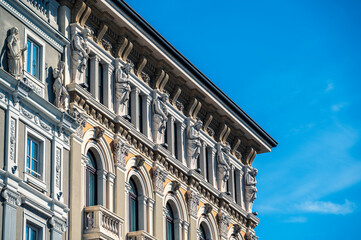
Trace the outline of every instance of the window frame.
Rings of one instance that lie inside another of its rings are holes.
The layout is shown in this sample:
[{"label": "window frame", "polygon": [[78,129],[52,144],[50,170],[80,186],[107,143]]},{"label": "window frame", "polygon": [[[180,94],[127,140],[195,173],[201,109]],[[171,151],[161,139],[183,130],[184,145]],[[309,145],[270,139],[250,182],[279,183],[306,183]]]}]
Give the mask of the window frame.
[{"label": "window frame", "polygon": [[39,54],[38,58],[39,62],[39,76],[37,77],[33,75],[32,74],[32,73],[27,71],[27,67],[29,62],[28,56],[28,52],[24,54],[24,74],[29,78],[32,80],[35,80],[35,83],[43,88],[45,87],[44,80],[45,82],[45,42],[39,37],[34,33],[27,29],[25,29],[25,35],[24,42],[27,43],[29,39],[38,46],[39,46]]},{"label": "window frame", "polygon": [[45,233],[46,225],[47,223],[45,219],[43,219],[26,209],[24,209],[23,218],[23,239],[27,240],[26,237],[26,232],[27,226],[29,226],[36,230],[38,234],[38,237],[35,239],[38,240],[45,240],[46,238]]},{"label": "window frame", "polygon": [[[167,211],[166,218],[166,240],[174,240],[175,238],[175,225],[174,220],[175,222],[174,212],[171,205],[167,202],[166,207]],[[169,224],[170,224],[172,231],[171,235],[171,239],[168,238],[168,233],[169,235],[168,228]],[[169,212],[170,212],[172,216],[168,216],[170,215]]]},{"label": "window frame", "polygon": [[[44,192],[47,192],[46,175],[46,161],[45,156],[46,158],[46,137],[45,137],[36,131],[31,128],[27,126],[26,125],[25,132],[25,143],[24,160],[25,158],[24,165],[24,181],[34,186],[40,190]],[[39,159],[38,164],[39,172],[38,170],[39,177],[36,177],[27,171],[27,159],[28,147],[27,143],[29,138],[38,143],[39,147]]]},{"label": "window frame", "polygon": [[[86,206],[94,206],[98,205],[98,181],[97,166],[96,157],[94,153],[90,150],[89,149],[87,153],[87,157],[88,159],[88,154],[92,154],[94,159],[95,167],[88,164],[88,161],[86,164]],[[89,201],[90,201],[89,195],[90,197],[89,189],[90,179],[90,175],[91,173],[94,177],[94,185],[95,183],[94,190],[94,204],[90,205]]]},{"label": "window frame", "polygon": [[[129,190],[129,232],[138,231],[139,229],[139,215],[138,198],[139,196],[137,187],[135,181],[132,179],[130,179],[129,182],[129,186],[130,186],[134,185],[136,194],[135,194]],[[132,229],[132,222],[133,218],[132,213],[132,201],[136,202],[135,203],[135,230]],[[132,185],[131,183],[132,181]]]}]

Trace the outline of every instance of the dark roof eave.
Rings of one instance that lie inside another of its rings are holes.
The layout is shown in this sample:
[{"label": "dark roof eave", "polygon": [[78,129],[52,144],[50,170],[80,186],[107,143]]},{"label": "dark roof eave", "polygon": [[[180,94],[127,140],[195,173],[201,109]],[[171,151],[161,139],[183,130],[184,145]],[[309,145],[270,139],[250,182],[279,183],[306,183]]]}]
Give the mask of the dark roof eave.
[{"label": "dark roof eave", "polygon": [[220,89],[212,82],[198,69],[186,58],[146,21],[134,10],[125,2],[122,0],[111,0],[114,2],[135,22],[150,36],[157,42],[168,52],[181,64],[185,66],[189,72],[199,79],[209,89],[220,99],[225,102],[230,109],[240,116],[243,121],[250,127],[254,130],[255,133],[265,141],[270,148],[276,147],[278,143],[266,132],[251,118]]}]

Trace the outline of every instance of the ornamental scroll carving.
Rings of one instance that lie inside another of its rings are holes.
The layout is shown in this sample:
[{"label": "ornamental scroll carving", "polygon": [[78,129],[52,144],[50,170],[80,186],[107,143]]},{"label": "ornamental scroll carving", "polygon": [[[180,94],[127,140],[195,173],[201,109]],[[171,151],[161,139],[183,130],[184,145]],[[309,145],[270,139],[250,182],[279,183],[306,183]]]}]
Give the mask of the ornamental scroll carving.
[{"label": "ornamental scroll carving", "polygon": [[191,125],[190,120],[187,127],[187,147],[188,167],[191,169],[196,169],[197,167],[197,159],[199,158],[201,147],[200,134],[200,130],[203,125],[203,121],[199,120],[193,125]]},{"label": "ornamental scroll carving", "polygon": [[79,126],[76,131],[76,136],[80,137],[81,138],[83,134],[83,127],[85,127],[88,120],[88,116],[86,114],[82,113],[78,110],[77,109],[73,109],[73,111],[72,115],[76,120],[76,121],[79,125]]},{"label": "ornamental scroll carving", "polygon": [[6,201],[5,202],[15,207],[20,206],[21,204],[21,200],[20,195],[7,189],[4,189],[1,194],[2,198]]},{"label": "ornamental scroll carving", "polygon": [[256,197],[257,190],[256,186],[257,182],[256,178],[255,178],[258,172],[259,171],[255,168],[251,169],[252,168],[248,168],[246,169],[245,178],[245,189],[246,199],[245,203],[246,211],[250,213],[252,212],[252,207],[255,200],[257,196]]},{"label": "ornamental scroll carving", "polygon": [[151,174],[153,185],[153,189],[157,192],[161,194],[163,194],[163,185],[166,179],[167,175],[167,173],[158,167],[156,166],[151,168]]},{"label": "ornamental scroll carving", "polygon": [[121,168],[125,169],[126,165],[126,158],[128,155],[130,150],[130,146],[127,144],[122,142],[119,137],[113,140],[113,147],[114,153],[113,151],[114,161],[115,165]]},{"label": "ornamental scroll carving", "polygon": [[227,236],[228,231],[228,227],[230,223],[230,219],[226,214],[221,212],[217,214],[217,219],[219,230],[221,237],[222,237],[226,238]]},{"label": "ornamental scroll carving", "polygon": [[10,147],[9,156],[11,161],[15,163],[16,163],[15,155],[16,151],[16,120],[17,119],[11,118],[10,123]]},{"label": "ornamental scroll carving", "polygon": [[200,198],[200,196],[197,192],[192,190],[188,190],[187,193],[186,198],[188,206],[189,213],[192,217],[197,218],[197,208],[199,204],[201,196]]}]

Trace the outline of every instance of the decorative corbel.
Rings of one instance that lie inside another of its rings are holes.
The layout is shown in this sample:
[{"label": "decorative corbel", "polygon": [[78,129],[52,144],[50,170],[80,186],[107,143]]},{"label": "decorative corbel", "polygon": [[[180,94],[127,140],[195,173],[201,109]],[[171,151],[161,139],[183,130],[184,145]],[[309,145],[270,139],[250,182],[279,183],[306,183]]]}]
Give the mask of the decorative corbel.
[{"label": "decorative corbel", "polygon": [[244,163],[247,165],[252,166],[253,161],[257,154],[256,150],[250,145],[248,146],[247,146],[245,151],[244,158]]},{"label": "decorative corbel", "polygon": [[138,155],[137,157],[136,155],[136,167],[139,168],[143,166],[145,162],[145,160],[142,156]]},{"label": "decorative corbel", "polygon": [[173,106],[177,106],[176,105],[177,100],[180,95],[182,91],[181,87],[178,85],[177,84],[173,93],[173,97],[172,98],[171,103]]},{"label": "decorative corbel", "polygon": [[105,133],[105,129],[102,128],[98,126],[97,126],[93,129],[95,130],[95,134],[94,135],[96,140],[98,140],[103,137],[104,133]]}]

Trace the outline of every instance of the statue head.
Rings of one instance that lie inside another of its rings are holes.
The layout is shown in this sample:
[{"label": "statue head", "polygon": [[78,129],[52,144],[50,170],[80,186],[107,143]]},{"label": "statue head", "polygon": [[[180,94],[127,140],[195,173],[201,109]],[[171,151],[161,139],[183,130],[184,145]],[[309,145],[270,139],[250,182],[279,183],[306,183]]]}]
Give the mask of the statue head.
[{"label": "statue head", "polygon": [[199,118],[195,124],[195,128],[198,130],[200,130],[202,128],[203,124],[203,123]]},{"label": "statue head", "polygon": [[223,149],[225,153],[229,154],[231,149],[230,145],[228,144],[226,144]]},{"label": "statue head", "polygon": [[66,64],[62,61],[59,61],[58,63],[58,67],[59,71],[60,69],[64,69],[65,65]]},{"label": "statue head", "polygon": [[89,28],[85,27],[84,29],[83,27],[82,34],[84,38],[88,38],[91,34],[91,30]]},{"label": "statue head", "polygon": [[167,95],[169,94],[163,93],[160,97],[163,102],[166,102],[167,101],[169,96]]},{"label": "statue head", "polygon": [[11,27],[10,33],[13,34],[18,35],[19,31],[17,27],[13,27],[12,29]]},{"label": "statue head", "polygon": [[251,175],[254,177],[257,175],[258,171],[256,168],[253,168],[251,171]]},{"label": "statue head", "polygon": [[131,63],[128,62],[123,66],[123,70],[125,74],[129,75],[129,73],[130,73],[132,68],[133,68],[134,65]]}]

